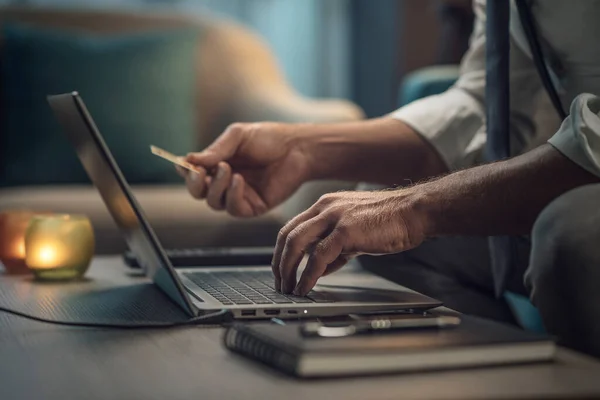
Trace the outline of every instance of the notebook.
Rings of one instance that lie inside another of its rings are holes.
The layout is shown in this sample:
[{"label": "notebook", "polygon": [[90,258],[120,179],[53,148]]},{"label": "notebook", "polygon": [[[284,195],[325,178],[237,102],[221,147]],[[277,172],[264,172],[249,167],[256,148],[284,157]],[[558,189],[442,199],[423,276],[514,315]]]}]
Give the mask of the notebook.
[{"label": "notebook", "polygon": [[275,324],[234,324],[227,329],[223,337],[225,348],[265,364],[290,375],[309,378],[354,375],[367,375],[398,372],[408,372],[551,361],[555,353],[555,343],[547,336],[524,331],[514,327],[470,316],[461,316],[461,325],[450,329],[426,329],[363,334],[340,338],[305,337],[300,330],[300,324],[279,325]]}]

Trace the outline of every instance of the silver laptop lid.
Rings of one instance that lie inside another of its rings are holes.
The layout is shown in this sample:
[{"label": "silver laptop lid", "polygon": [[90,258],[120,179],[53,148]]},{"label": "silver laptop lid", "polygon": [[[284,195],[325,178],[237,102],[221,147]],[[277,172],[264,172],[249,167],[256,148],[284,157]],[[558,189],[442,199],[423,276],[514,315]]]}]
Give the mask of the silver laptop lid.
[{"label": "silver laptop lid", "polygon": [[89,177],[98,190],[110,213],[124,236],[129,247],[139,260],[147,275],[173,300],[177,303],[190,315],[195,315],[195,310],[188,296],[163,249],[121,171],[107,146],[80,96],[77,92],[48,96],[48,101],[57,119],[75,150]]}]

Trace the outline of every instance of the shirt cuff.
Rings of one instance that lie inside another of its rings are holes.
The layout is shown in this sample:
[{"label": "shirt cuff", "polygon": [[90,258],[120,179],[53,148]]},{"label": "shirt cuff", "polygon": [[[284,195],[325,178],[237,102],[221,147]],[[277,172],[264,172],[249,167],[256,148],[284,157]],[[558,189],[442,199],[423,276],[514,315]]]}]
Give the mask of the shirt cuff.
[{"label": "shirt cuff", "polygon": [[449,169],[453,170],[464,166],[464,160],[471,150],[469,146],[476,134],[482,126],[484,118],[484,112],[480,104],[475,98],[458,88],[452,88],[443,93],[423,98],[415,101],[391,113],[389,117],[403,121],[428,141],[439,154]]},{"label": "shirt cuff", "polygon": [[563,122],[558,132],[550,138],[548,142],[560,152],[572,161],[596,176],[600,177],[600,98],[591,94],[584,93],[578,96],[573,100],[570,110],[570,114]]}]

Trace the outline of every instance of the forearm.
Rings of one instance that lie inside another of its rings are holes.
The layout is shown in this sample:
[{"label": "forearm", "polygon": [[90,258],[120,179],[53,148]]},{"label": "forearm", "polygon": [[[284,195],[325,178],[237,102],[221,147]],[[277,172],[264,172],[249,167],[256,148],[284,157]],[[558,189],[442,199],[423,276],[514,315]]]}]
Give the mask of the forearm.
[{"label": "forearm", "polygon": [[426,235],[430,237],[450,235],[477,235],[524,234],[529,233],[537,216],[548,203],[561,194],[573,188],[587,184],[600,182],[599,178],[586,171],[565,157],[550,145],[544,145],[534,150],[509,160],[457,172],[439,179],[411,188],[417,191],[422,209],[427,216]]},{"label": "forearm", "polygon": [[365,181],[390,185],[407,183],[407,181],[415,181],[446,173],[447,169],[436,151],[421,137],[403,122],[389,118],[379,118],[366,121],[349,123],[314,125],[303,125],[298,128],[299,145],[304,148],[311,166],[310,179],[335,179],[355,181]]}]

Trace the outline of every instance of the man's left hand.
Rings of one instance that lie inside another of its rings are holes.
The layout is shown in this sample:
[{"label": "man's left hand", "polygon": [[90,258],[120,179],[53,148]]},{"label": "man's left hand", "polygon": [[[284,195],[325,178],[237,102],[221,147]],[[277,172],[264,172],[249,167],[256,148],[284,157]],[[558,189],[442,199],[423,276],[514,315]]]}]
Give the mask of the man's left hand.
[{"label": "man's left hand", "polygon": [[[282,292],[304,296],[314,287],[320,277],[336,271],[346,264],[350,258],[360,254],[385,254],[401,252],[418,246],[425,238],[426,219],[423,214],[417,187],[407,189],[373,192],[341,192],[324,195],[311,207],[284,226],[279,233],[272,264],[276,288]],[[296,285],[296,274],[299,265],[305,253],[309,255],[308,263]]]}]

